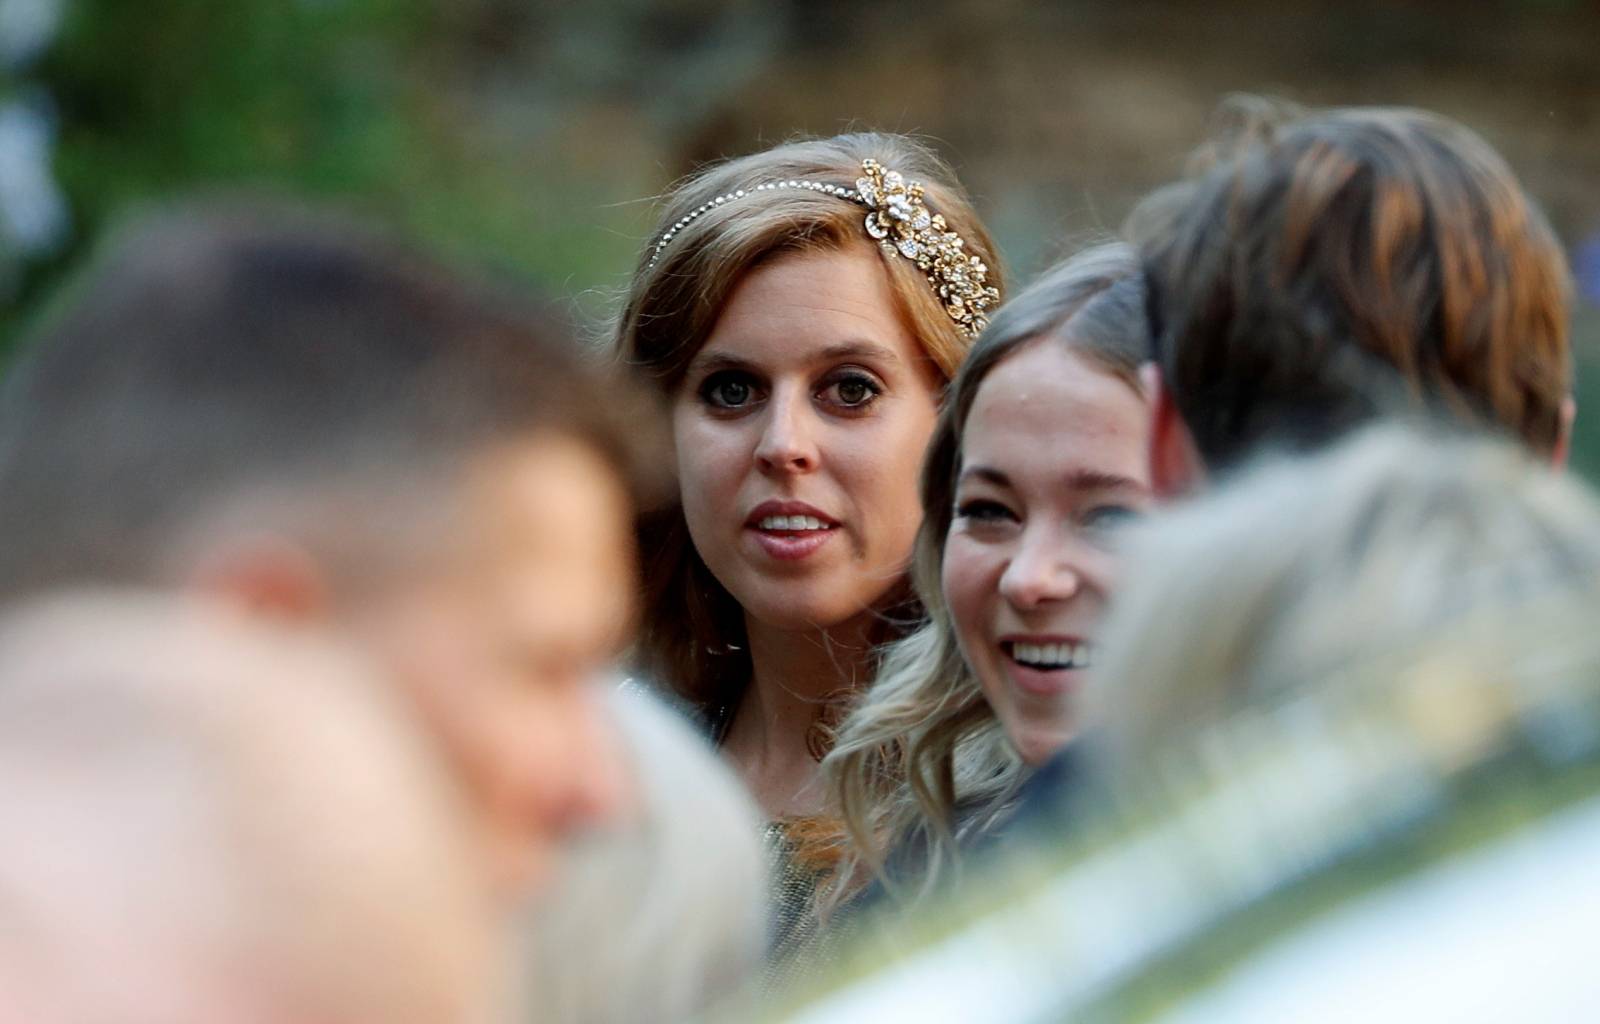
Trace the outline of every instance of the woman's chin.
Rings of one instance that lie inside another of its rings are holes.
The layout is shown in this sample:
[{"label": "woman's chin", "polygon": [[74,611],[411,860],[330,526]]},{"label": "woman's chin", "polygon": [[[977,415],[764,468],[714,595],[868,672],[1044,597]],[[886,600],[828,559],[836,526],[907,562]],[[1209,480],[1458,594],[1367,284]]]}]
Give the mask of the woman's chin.
[{"label": "woman's chin", "polygon": [[758,595],[753,594],[746,600],[735,594],[749,619],[770,629],[786,632],[825,631],[848,626],[872,615],[870,604],[860,599],[834,598],[824,595],[767,591]]},{"label": "woman's chin", "polygon": [[1065,724],[1031,725],[1015,730],[1008,729],[1007,734],[1012,746],[1027,765],[1032,768],[1039,767],[1061,752],[1072,740],[1076,734],[1076,730]]},{"label": "woman's chin", "polygon": [[829,608],[781,607],[762,607],[746,608],[747,618],[769,629],[781,632],[809,632],[834,630],[849,624],[860,615],[859,611],[855,614],[845,614]]}]

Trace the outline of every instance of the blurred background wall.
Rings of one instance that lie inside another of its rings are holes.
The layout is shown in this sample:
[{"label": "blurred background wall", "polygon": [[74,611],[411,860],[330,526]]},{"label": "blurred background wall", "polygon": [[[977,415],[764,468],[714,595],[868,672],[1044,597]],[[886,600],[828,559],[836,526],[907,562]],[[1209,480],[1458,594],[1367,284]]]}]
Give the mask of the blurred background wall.
[{"label": "blurred background wall", "polygon": [[1219,98],[1232,91],[1265,93],[1313,104],[1396,103],[1426,106],[1468,123],[1502,151],[1544,206],[1569,249],[1580,286],[1580,469],[1600,480],[1600,3],[1584,0],[1184,2],[1180,0],[891,0],[887,2],[675,0],[0,0],[0,346],[36,315],[63,271],[108,223],[137,204],[207,188],[258,185],[346,202],[402,224],[425,240],[571,299],[579,315],[599,324],[653,224],[652,196],[696,165],[806,132],[829,133],[851,126],[918,132],[934,140],[977,196],[1015,272],[1025,277],[1078,242],[1115,227],[1140,193],[1178,173]]}]

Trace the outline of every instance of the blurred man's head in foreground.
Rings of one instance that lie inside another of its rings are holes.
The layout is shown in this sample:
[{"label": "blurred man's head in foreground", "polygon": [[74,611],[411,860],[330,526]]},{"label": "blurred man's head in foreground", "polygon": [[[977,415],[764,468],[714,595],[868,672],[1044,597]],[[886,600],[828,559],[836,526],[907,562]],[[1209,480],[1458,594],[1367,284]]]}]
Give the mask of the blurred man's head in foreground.
[{"label": "blurred man's head in foreground", "polygon": [[277,207],[234,204],[185,209],[147,218],[117,235],[32,337],[5,381],[0,413],[0,521],[10,542],[0,556],[0,579],[11,594],[67,584],[114,582],[199,589],[277,618],[337,621],[373,650],[415,699],[476,803],[494,871],[509,883],[536,871],[553,838],[610,811],[619,799],[620,770],[592,683],[627,635],[634,587],[629,522],[639,412],[618,384],[599,377],[551,311],[485,290],[337,218]]},{"label": "blurred man's head in foreground", "polygon": [[1420,404],[1520,439],[1529,449],[1559,464],[1565,457],[1572,418],[1568,271],[1562,250],[1546,222],[1497,152],[1466,128],[1428,112],[1395,108],[1341,109],[1302,116],[1240,104],[1228,138],[1208,149],[1201,174],[1148,198],[1128,227],[1145,256],[1157,368],[1152,463],[1160,490],[1177,493],[1207,473],[1226,471],[1263,447],[1313,449],[1383,412]]},{"label": "blurred man's head in foreground", "polygon": [[1105,652],[1089,693],[1105,750],[1122,766],[1132,765],[1236,710],[1275,704],[1369,666],[1406,666],[1429,652],[1454,653],[1457,675],[1527,675],[1532,666],[1561,666],[1562,641],[1524,626],[1542,610],[1600,608],[1600,503],[1589,488],[1507,442],[1385,423],[1366,429],[1310,458],[1267,459],[1222,488],[1159,517],[1128,535],[1129,582],[1106,628]]},{"label": "blurred man's head in foreground", "polygon": [[232,609],[177,596],[100,591],[54,594],[0,612],[0,915],[0,1019],[43,1024],[174,1024],[396,1021],[424,1024],[482,1020],[497,1001],[498,923],[464,825],[463,807],[406,707],[362,658],[309,629],[276,626]]}]

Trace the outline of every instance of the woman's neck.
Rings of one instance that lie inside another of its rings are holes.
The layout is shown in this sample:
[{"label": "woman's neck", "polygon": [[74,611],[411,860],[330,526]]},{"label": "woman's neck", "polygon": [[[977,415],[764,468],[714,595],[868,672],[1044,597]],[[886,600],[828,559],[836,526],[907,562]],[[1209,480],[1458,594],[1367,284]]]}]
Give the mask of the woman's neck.
[{"label": "woman's neck", "polygon": [[870,681],[872,647],[869,637],[871,616],[864,616],[831,630],[789,631],[774,629],[747,618],[747,640],[752,666],[752,680],[735,711],[722,748],[769,818],[818,814],[827,808],[814,751],[817,721],[831,701]]}]

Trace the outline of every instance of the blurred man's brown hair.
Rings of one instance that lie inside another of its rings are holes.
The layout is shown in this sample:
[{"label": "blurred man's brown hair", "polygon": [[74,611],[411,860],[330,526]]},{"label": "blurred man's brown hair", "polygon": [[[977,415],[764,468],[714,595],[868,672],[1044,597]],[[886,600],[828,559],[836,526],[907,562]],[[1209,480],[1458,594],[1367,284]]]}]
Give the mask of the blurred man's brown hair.
[{"label": "blurred man's brown hair", "polygon": [[1565,258],[1550,228],[1498,154],[1473,132],[1438,115],[1407,108],[1350,108],[1299,116],[1285,106],[1234,101],[1223,119],[1224,143],[1205,148],[1195,177],[1153,195],[1136,213],[1129,227],[1147,266],[1154,349],[1166,398],[1192,439],[1193,453],[1206,470],[1225,469],[1264,444],[1315,448],[1387,408],[1422,404],[1513,435],[1542,455],[1561,460],[1570,424],[1569,279]]},{"label": "blurred man's brown hair", "polygon": [[652,411],[631,400],[632,390],[585,359],[558,311],[541,301],[484,285],[337,211],[270,198],[240,196],[175,204],[133,218],[108,238],[23,343],[0,388],[0,550],[0,595],[82,583],[165,583],[183,557],[175,551],[199,523],[244,503],[257,529],[271,521],[264,498],[286,495],[320,506],[300,518],[334,521],[344,532],[328,545],[350,557],[386,540],[407,507],[437,507],[436,485],[472,456],[507,441],[541,432],[574,438],[604,458],[622,477],[646,487],[638,425]]}]

